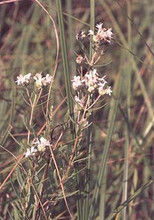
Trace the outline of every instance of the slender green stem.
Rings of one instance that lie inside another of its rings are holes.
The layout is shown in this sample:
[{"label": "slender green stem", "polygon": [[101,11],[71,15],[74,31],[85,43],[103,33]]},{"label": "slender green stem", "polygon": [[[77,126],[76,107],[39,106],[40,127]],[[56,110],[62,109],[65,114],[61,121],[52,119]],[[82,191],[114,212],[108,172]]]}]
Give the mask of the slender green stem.
[{"label": "slender green stem", "polygon": [[[94,31],[95,23],[95,0],[90,0],[90,28],[93,32]],[[92,56],[92,55],[94,52],[92,46],[92,42],[90,42],[90,59],[88,60],[91,60]]]},{"label": "slender green stem", "polygon": [[72,72],[75,72],[75,67],[74,62],[72,62],[73,57],[74,59],[74,52],[73,54],[74,48],[74,38],[72,32],[73,34],[73,26],[71,14],[72,12],[72,0],[67,0],[66,3],[67,11],[69,15],[67,16],[68,24],[68,32],[69,42],[68,40],[69,46],[69,51],[71,62],[69,63],[69,67]]},{"label": "slender green stem", "polygon": [[30,136],[32,124],[34,112],[35,106],[36,108],[37,100],[37,96],[35,93],[34,98],[33,102],[32,100],[31,111],[29,123],[29,126],[27,140],[27,144],[30,144]]},{"label": "slender green stem", "polygon": [[[124,164],[123,181],[123,193],[122,202],[126,201],[128,196],[128,181],[129,163],[129,152],[130,138],[129,129],[126,123],[126,130],[125,139],[126,137],[124,152]],[[131,93],[131,69],[128,67],[125,73],[125,77],[127,78],[128,84],[126,92],[127,92],[127,116],[129,121],[130,121],[130,117]],[[128,40],[129,50],[131,50],[131,23],[129,19],[127,19],[127,24],[128,36]],[[130,2],[131,1],[127,0],[127,13],[129,16],[130,17],[131,15],[131,11]],[[126,209],[128,207],[124,207],[124,208],[122,211],[122,216],[123,220],[126,220],[126,214],[127,216]],[[130,59],[130,55],[128,53],[128,60]]]},{"label": "slender green stem", "polygon": [[[126,138],[124,152],[124,164],[123,179],[123,192],[122,201],[123,203],[126,199],[127,201],[128,189],[128,174],[129,158],[129,131],[127,127],[126,128],[126,136],[125,134]],[[122,211],[122,219],[125,220],[126,220],[126,207],[124,207],[124,209]]]},{"label": "slender green stem", "polygon": [[99,216],[100,220],[104,220],[105,218],[105,204],[106,198],[105,200],[106,196],[106,188],[107,174],[107,165],[106,165],[103,178],[102,180],[102,184],[100,192],[100,205]]},{"label": "slender green stem", "polygon": [[[70,76],[69,70],[68,57],[67,52],[65,35],[64,26],[63,16],[61,0],[56,0],[57,5],[58,19],[60,35],[61,48],[62,52],[62,58],[63,62],[64,74],[66,90],[67,101],[68,107],[69,115],[72,120],[70,120],[70,124],[72,137],[72,140],[75,140],[75,127],[73,122],[74,120],[73,105],[73,101],[71,93]],[[77,214],[78,220],[82,220],[82,209],[81,198],[80,181],[78,169],[78,163],[75,163],[76,181],[76,189],[79,191],[77,197]],[[77,155],[77,148],[75,154]]]}]

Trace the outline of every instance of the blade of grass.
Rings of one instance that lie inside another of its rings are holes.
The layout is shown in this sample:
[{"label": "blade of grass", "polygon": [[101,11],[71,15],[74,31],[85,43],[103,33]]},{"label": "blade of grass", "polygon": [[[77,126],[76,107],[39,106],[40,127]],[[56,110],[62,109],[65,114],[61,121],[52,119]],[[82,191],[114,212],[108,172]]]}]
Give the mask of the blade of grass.
[{"label": "blade of grass", "polygon": [[69,65],[71,72],[75,72],[75,67],[74,62],[71,62],[74,60],[72,60],[74,57],[73,51],[74,49],[74,39],[72,35],[73,31],[73,24],[71,15],[72,11],[72,0],[67,0],[66,4],[67,10],[69,15],[67,16],[68,24],[68,33],[69,41],[68,39],[69,47],[69,54],[71,61],[69,64]]},{"label": "blade of grass", "polygon": [[[74,121],[73,108],[73,101],[71,93],[70,76],[69,69],[67,52],[65,34],[64,27],[63,14],[62,9],[61,0],[56,0],[58,16],[59,29],[60,33],[60,38],[62,53],[62,57],[64,70],[64,74],[66,90],[67,101],[69,114],[72,119],[70,122],[71,132],[72,136],[72,140],[76,139],[75,138],[75,129],[73,121]],[[77,196],[77,215],[79,220],[83,219],[82,218],[82,206],[80,196],[81,198],[81,191],[82,190],[78,189],[80,185],[80,181],[78,171],[78,165],[76,162],[75,166],[76,178],[76,187],[79,192]],[[77,149],[76,152],[77,154]]]},{"label": "blade of grass", "polygon": [[102,184],[100,192],[100,205],[99,216],[100,220],[104,220],[105,218],[105,209],[106,195],[106,188],[107,174],[107,165],[106,165],[103,178],[102,179]]},{"label": "blade of grass", "polygon": [[[95,23],[95,0],[90,0],[90,28],[93,32],[94,31]],[[92,47],[92,42],[90,42],[90,60],[92,57],[92,55],[94,51]]]},{"label": "blade of grass", "polygon": [[[144,43],[148,49],[152,56],[154,56],[154,53],[150,47],[141,33],[138,29],[134,22],[133,21],[133,20],[129,14],[128,12],[127,15],[126,14],[128,20],[134,25],[135,25],[135,28],[137,32],[140,37],[140,38]],[[124,11],[124,9],[120,2],[117,0],[116,1],[120,8]]]},{"label": "blade of grass", "polygon": [[4,145],[9,135],[10,130],[11,131],[14,120],[15,112],[15,108],[16,92],[16,88],[14,84],[14,82],[11,78],[12,89],[11,94],[11,103],[10,116],[8,126],[6,129],[6,131],[5,131],[3,136],[0,142],[1,145]]},{"label": "blade of grass", "polygon": [[[129,158],[129,131],[127,127],[126,128],[125,142],[124,151],[124,164],[123,179],[123,189],[122,202],[126,201],[127,200],[128,190],[128,174]],[[126,206],[122,211],[122,219],[125,220],[126,220]]]},{"label": "blade of grass", "polygon": [[124,202],[114,210],[112,212],[106,219],[106,220],[110,220],[114,218],[117,214],[118,213],[125,207],[128,206],[129,203],[133,200],[141,193],[150,186],[153,182],[153,180],[149,180],[148,182],[143,185],[131,196]]},{"label": "blade of grass", "polygon": [[[66,44],[65,33],[64,28],[63,15],[62,11],[61,0],[57,0],[57,5],[58,19],[60,34],[60,40],[61,44],[62,56],[64,71],[64,75],[66,88],[66,92],[68,107],[69,113],[71,118],[72,117],[73,119],[73,102],[71,93],[70,76],[69,69],[68,58]],[[74,132],[74,126],[71,122],[71,127],[73,134]]]},{"label": "blade of grass", "polygon": [[[124,164],[123,181],[123,189],[122,202],[126,201],[127,200],[128,192],[128,178],[129,156],[129,152],[130,138],[129,129],[126,123],[125,139],[126,139],[125,143],[124,152]],[[125,71],[125,77],[127,78],[128,84],[126,92],[127,92],[127,116],[129,121],[131,120],[130,115],[131,97],[131,66],[128,66]],[[127,23],[128,41],[129,49],[131,52],[131,23],[129,19],[127,19]],[[131,1],[127,0],[127,13],[129,16],[130,18],[131,14],[131,7],[130,2]],[[126,206],[122,211],[122,216],[123,220],[126,220]],[[128,62],[130,59],[129,57],[132,55],[128,54]]]}]

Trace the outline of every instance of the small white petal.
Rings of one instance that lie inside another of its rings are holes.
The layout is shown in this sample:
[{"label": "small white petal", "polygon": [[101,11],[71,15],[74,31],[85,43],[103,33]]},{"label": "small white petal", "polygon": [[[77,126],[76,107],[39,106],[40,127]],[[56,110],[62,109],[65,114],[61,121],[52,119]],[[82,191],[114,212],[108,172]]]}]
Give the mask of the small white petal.
[{"label": "small white petal", "polygon": [[94,35],[94,32],[91,30],[89,30],[88,33],[88,35]]},{"label": "small white petal", "polygon": [[97,31],[102,31],[102,29],[103,23],[100,23],[96,25],[96,28],[99,30]]},{"label": "small white petal", "polygon": [[112,93],[112,91],[110,85],[105,91],[105,93],[109,95],[110,97]]}]

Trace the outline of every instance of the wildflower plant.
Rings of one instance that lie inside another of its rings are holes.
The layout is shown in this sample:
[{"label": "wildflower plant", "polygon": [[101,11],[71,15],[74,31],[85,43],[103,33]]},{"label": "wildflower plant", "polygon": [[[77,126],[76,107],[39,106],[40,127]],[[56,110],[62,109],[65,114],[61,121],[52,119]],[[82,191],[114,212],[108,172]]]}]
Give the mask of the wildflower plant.
[{"label": "wildflower plant", "polygon": [[[55,165],[60,183],[60,187],[62,191],[65,203],[68,211],[72,219],[74,218],[68,205],[64,190],[63,181],[67,178],[68,174],[73,167],[72,164],[73,160],[77,159],[82,154],[84,143],[84,135],[92,124],[93,122],[89,120],[92,113],[95,109],[94,107],[102,97],[107,96],[111,96],[112,92],[111,87],[107,84],[106,76],[102,73],[95,67],[101,56],[105,54],[103,46],[106,44],[110,44],[113,36],[111,29],[102,28],[102,24],[98,24],[100,25],[96,25],[96,31],[95,33],[89,30],[87,34],[85,32],[81,32],[78,34],[76,36],[77,41],[85,47],[84,42],[92,42],[92,44],[94,51],[91,58],[87,56],[87,51],[82,50],[82,54],[77,55],[76,59],[77,71],[77,75],[74,75],[71,80],[71,85],[73,90],[74,110],[74,119],[72,118],[74,124],[75,140],[74,145],[72,151],[72,155],[70,156],[69,165],[66,169],[62,178],[58,170],[53,150],[57,148],[53,142],[49,131],[51,131],[52,121],[53,113],[52,115],[53,107],[50,102],[51,107],[51,111],[49,111],[49,93],[45,94],[45,91],[48,91],[48,86],[50,86],[54,83],[52,75],[41,73],[34,73],[36,74],[29,73],[25,75],[19,74],[15,81],[16,85],[24,88],[26,92],[25,101],[29,105],[30,109],[29,121],[26,125],[27,133],[27,146],[24,150],[23,157],[31,161],[32,161],[34,169],[37,169],[38,163],[42,163],[42,157],[47,157],[44,155],[51,155]],[[37,120],[35,117],[35,113],[41,104],[43,110],[42,115],[44,118],[44,123],[43,127],[38,129],[37,124]],[[61,134],[56,142],[56,145],[60,142],[62,135]],[[77,154],[73,154],[77,151],[79,152]],[[46,86],[47,90],[44,90]],[[78,171],[80,172],[80,167]],[[35,180],[34,183],[35,186]]]},{"label": "wildflower plant", "polygon": [[[89,51],[83,50],[76,58],[76,62],[77,70],[75,75],[72,75],[69,83],[73,90],[72,95],[74,104],[73,113],[73,118],[71,114],[67,119],[61,119],[65,122],[60,125],[54,126],[53,122],[54,112],[50,94],[51,89],[54,83],[54,78],[51,74],[37,73],[18,74],[15,79],[16,88],[24,91],[21,93],[28,110],[23,113],[22,122],[25,126],[26,136],[20,143],[11,133],[13,139],[22,147],[23,151],[19,159],[17,164],[21,164],[24,178],[22,189],[20,195],[23,199],[23,209],[28,211],[20,217],[23,218],[24,215],[30,218],[34,215],[36,220],[41,212],[43,216],[46,216],[45,211],[52,200],[63,198],[66,207],[71,219],[75,219],[71,209],[68,204],[69,203],[65,193],[64,183],[69,181],[70,178],[74,183],[74,179],[70,177],[75,171],[76,179],[77,181],[79,175],[79,181],[75,182],[77,194],[81,194],[86,191],[82,188],[78,188],[78,184],[80,184],[80,174],[85,173],[85,167],[82,169],[77,161],[81,159],[84,161],[84,166],[86,166],[87,158],[92,155],[83,154],[85,144],[84,135],[87,133],[93,122],[90,118],[96,106],[100,99],[112,95],[112,88],[108,85],[106,77],[100,70],[95,67],[97,63],[104,54],[104,45],[111,43],[113,35],[111,29],[102,28],[102,24],[96,25],[96,31],[81,32],[76,35],[77,42],[84,47],[92,42],[94,52],[91,57],[88,55]],[[63,162],[57,164],[57,160],[56,156],[61,154],[62,151],[64,156],[67,150],[67,157],[63,156]],[[51,170],[56,171],[54,178],[54,183],[51,190],[50,188],[51,182],[50,180]],[[68,130],[71,130],[71,123],[73,123],[74,130],[73,136],[68,135]],[[49,196],[48,202],[44,200],[43,194],[46,189]],[[60,133],[54,137],[53,133],[62,126]],[[31,185],[34,193],[33,204],[31,202]],[[38,124],[38,117],[41,117],[42,125]],[[57,189],[58,192],[53,195],[51,191]],[[28,210],[31,203],[33,205],[33,209]],[[83,195],[80,198],[82,205],[83,201]],[[42,182],[38,182],[40,177]],[[40,191],[37,190],[37,184]],[[42,205],[44,201],[46,205]],[[56,182],[58,178],[59,183]]]},{"label": "wildflower plant", "polygon": [[[137,10],[139,3],[135,5],[135,12],[131,0],[122,5],[105,1],[98,1],[90,0],[85,6],[90,6],[90,13],[87,18],[87,10],[76,9],[77,1],[65,1],[64,5],[62,0],[50,1],[33,0],[29,5],[23,5],[22,1],[1,1],[0,6],[2,10],[1,17],[1,46],[0,87],[2,104],[0,105],[1,119],[0,126],[1,130],[0,139],[0,215],[2,219],[61,219],[84,220],[121,218],[126,219],[137,218],[135,219],[150,218],[152,211],[152,186],[153,180],[152,165],[153,115],[151,99],[152,71],[152,51],[148,45],[152,40],[146,24],[137,19],[137,27],[141,23],[142,29],[147,35],[148,42],[141,40],[142,34],[138,37],[138,31],[133,24],[134,14],[140,19],[140,14]],[[105,16],[114,26],[114,33],[117,33],[117,46],[114,52],[114,57],[119,56],[112,64],[112,81],[109,71],[102,65],[109,53],[109,49],[114,41],[114,35],[111,28],[106,27]],[[71,35],[81,23],[83,27],[83,21],[87,22],[86,18],[90,20],[90,28],[83,28],[76,35]],[[95,23],[95,10],[98,16],[104,23]],[[147,15],[149,22],[149,10],[145,10],[148,4],[140,11]],[[111,81],[114,86],[114,95],[112,95]],[[70,15],[72,9],[75,13],[75,17]],[[104,13],[98,14],[103,10],[99,9],[102,4]],[[128,13],[127,20],[122,17]],[[66,6],[64,14],[61,8]],[[118,50],[119,45],[125,50]],[[2,7],[5,3],[9,7]],[[125,6],[125,13],[121,13]],[[79,11],[79,20],[76,16]],[[56,8],[55,13],[51,8]],[[119,16],[115,17],[119,11]],[[103,109],[104,105],[108,107]]]},{"label": "wildflower plant", "polygon": [[[87,33],[83,31],[78,33],[76,36],[77,41],[80,43],[81,48],[88,48],[91,42],[94,51],[91,57],[87,55],[88,51],[83,49],[81,54],[77,55],[76,59],[77,67],[77,74],[72,79],[72,87],[76,94],[74,99],[75,103],[75,114],[77,114],[77,124],[80,124],[80,119],[88,122],[88,118],[100,98],[104,97],[106,95],[111,96],[112,92],[111,86],[109,86],[106,80],[106,75],[99,73],[99,70],[94,66],[98,63],[102,55],[103,57],[105,53],[104,45],[108,45],[112,43],[113,37],[113,33],[111,28],[109,29],[103,28],[103,23],[98,23],[95,28],[95,33],[90,29]],[[89,42],[89,45],[86,43]]]}]

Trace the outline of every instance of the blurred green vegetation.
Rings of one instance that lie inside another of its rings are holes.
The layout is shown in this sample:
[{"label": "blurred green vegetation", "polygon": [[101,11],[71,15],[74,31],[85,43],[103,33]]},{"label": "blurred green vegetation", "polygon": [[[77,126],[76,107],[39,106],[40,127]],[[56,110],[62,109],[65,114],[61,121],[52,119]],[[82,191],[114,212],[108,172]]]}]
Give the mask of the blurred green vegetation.
[{"label": "blurred green vegetation", "polygon": [[[94,207],[90,205],[90,211],[94,212],[93,219],[151,219],[154,215],[154,187],[153,183],[154,139],[153,130],[154,116],[153,112],[154,88],[153,65],[154,47],[153,43],[154,35],[153,19],[154,7],[152,1],[126,0],[96,0],[95,5],[95,23],[103,22],[105,27],[112,27],[114,34],[114,42],[107,49],[97,67],[100,73],[105,74],[113,89],[113,98],[107,98],[100,104],[105,104],[104,108],[95,112],[93,118],[93,134],[90,179],[90,201],[95,200],[96,191],[98,190],[98,199]],[[0,183],[2,184],[6,177],[11,174],[0,193],[0,219],[69,219],[69,215],[64,202],[62,191],[59,185],[59,181],[53,164],[51,161],[46,179],[42,179],[44,174],[43,167],[47,163],[48,157],[43,158],[40,164],[36,164],[35,170],[30,162],[31,170],[30,172],[24,159],[21,166],[17,166],[14,172],[10,173],[17,162],[15,161],[26,149],[27,130],[25,126],[30,115],[30,108],[25,102],[26,97],[25,90],[16,86],[14,82],[19,73],[23,74],[41,72],[53,75],[56,55],[56,39],[53,24],[49,17],[36,1],[23,1],[0,5],[0,136]],[[61,174],[65,173],[69,156],[71,155],[69,131],[65,123],[68,118],[67,104],[64,100],[65,96],[65,86],[61,50],[61,45],[55,79],[50,98],[50,105],[53,105],[56,112],[52,120],[51,133],[53,133],[53,139],[55,143],[61,132],[66,131],[54,153]],[[83,30],[87,31],[90,26],[90,1],[64,0],[62,4],[67,51],[68,56],[70,77],[76,74],[76,66],[75,61],[76,53],[80,53],[76,40],[76,33]],[[70,208],[75,217],[76,209],[76,198],[75,175],[72,169],[63,184]],[[41,208],[37,215],[32,210],[35,206],[35,190],[39,193],[41,189],[41,180],[46,181],[45,189],[42,199],[47,218]],[[56,1],[46,0],[40,1],[55,21],[59,32]],[[39,132],[45,121],[41,105],[35,111],[35,133]],[[78,158],[81,170],[80,174],[81,180],[84,176],[83,166],[86,159],[84,150]],[[34,175],[35,187],[24,188],[27,180],[25,175]],[[96,187],[97,182],[101,185],[101,189]],[[27,174],[22,170],[27,168]]]}]

